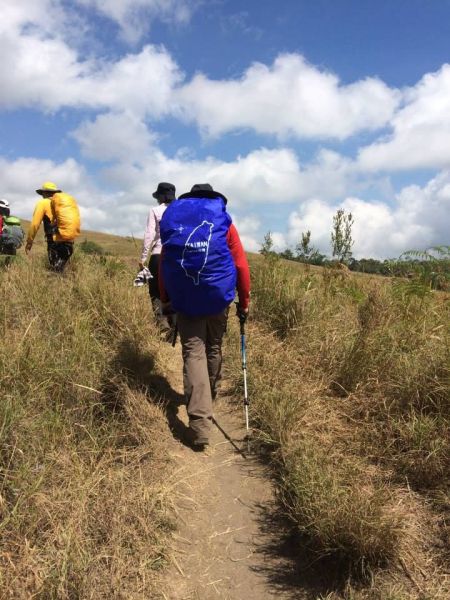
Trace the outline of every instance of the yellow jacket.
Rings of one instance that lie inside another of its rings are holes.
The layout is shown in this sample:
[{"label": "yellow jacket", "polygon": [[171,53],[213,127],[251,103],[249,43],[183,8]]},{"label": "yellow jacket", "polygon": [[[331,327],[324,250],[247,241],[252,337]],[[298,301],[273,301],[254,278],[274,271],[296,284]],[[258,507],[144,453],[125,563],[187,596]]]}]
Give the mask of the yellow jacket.
[{"label": "yellow jacket", "polygon": [[50,237],[52,230],[52,225],[54,221],[51,206],[51,198],[42,198],[36,203],[32,219],[28,230],[27,241],[33,242],[36,235],[42,222],[44,222],[44,230],[46,237]]}]

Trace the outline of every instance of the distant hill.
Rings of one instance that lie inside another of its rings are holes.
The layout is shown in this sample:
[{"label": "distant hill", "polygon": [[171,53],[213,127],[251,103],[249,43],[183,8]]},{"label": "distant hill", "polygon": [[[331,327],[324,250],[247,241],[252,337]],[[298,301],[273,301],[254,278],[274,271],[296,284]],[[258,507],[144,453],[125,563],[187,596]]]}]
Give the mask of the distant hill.
[{"label": "distant hill", "polygon": [[[131,237],[129,236],[125,237],[104,233],[86,230],[83,230],[77,241],[79,244],[85,240],[92,241],[100,245],[105,251],[114,255],[125,257],[133,257],[139,259],[142,246],[142,239]],[[37,235],[35,242],[36,249],[44,246],[43,230],[41,229]],[[30,221],[25,219],[21,219],[24,230],[27,231]]]}]

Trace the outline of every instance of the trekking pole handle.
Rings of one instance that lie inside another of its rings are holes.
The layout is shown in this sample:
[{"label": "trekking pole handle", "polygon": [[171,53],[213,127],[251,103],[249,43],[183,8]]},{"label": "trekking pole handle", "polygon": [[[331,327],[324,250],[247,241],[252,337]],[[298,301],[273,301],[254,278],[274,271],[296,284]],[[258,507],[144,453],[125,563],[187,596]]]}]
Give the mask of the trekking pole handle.
[{"label": "trekking pole handle", "polygon": [[244,335],[245,335],[245,321],[240,321],[240,332],[241,336]]}]

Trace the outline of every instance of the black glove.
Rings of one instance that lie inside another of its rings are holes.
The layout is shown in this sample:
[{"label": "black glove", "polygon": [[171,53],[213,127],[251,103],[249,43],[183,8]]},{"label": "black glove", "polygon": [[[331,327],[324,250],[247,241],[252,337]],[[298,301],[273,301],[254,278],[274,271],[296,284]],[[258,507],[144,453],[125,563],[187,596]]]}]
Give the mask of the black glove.
[{"label": "black glove", "polygon": [[238,318],[240,323],[243,324],[246,322],[248,315],[248,311],[247,311],[240,306],[236,301],[236,315]]}]

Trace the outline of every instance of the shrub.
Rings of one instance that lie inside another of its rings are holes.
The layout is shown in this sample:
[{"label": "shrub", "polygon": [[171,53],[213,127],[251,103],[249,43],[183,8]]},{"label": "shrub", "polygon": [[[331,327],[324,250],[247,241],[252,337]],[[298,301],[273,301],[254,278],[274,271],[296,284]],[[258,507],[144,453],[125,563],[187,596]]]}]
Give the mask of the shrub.
[{"label": "shrub", "polygon": [[97,255],[101,256],[106,254],[102,246],[95,242],[94,241],[86,239],[78,245],[79,249],[82,253],[90,255]]}]

